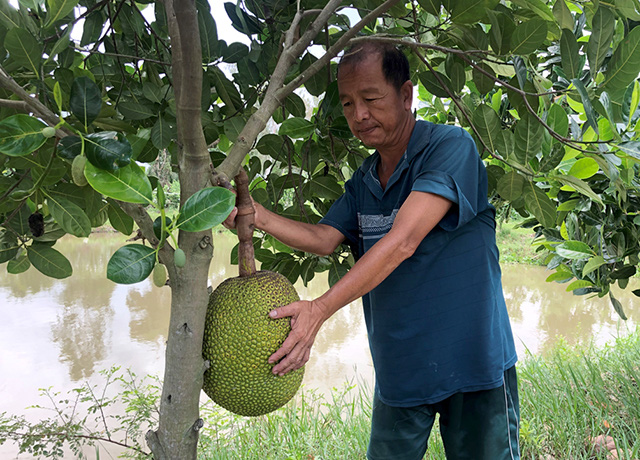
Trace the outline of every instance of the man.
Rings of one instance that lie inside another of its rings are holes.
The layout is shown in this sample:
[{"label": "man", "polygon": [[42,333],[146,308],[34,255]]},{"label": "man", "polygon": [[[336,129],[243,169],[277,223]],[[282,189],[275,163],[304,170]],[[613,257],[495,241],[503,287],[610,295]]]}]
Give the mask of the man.
[{"label": "man", "polygon": [[[401,51],[390,45],[367,41],[346,52],[338,67],[339,96],[352,133],[369,147],[376,149],[346,184],[344,194],[317,225],[292,221],[256,205],[255,225],[291,247],[318,254],[330,254],[345,239],[358,247],[357,262],[339,282],[317,299],[292,303],[270,312],[273,318],[292,317],[292,331],[282,346],[270,359],[275,374],[282,375],[301,366],[308,360],[313,340],[324,321],[340,308],[361,296],[376,376],[371,435],[367,456],[371,460],[417,460],[423,458],[436,413],[440,415],[440,427],[448,459],[498,460],[519,458],[518,441],[519,408],[515,370],[516,355],[502,290],[495,235],[495,210],[487,201],[487,175],[472,138],[461,128],[415,120],[412,113],[413,85],[409,78],[409,63]],[[233,227],[234,212],[226,222]]]}]

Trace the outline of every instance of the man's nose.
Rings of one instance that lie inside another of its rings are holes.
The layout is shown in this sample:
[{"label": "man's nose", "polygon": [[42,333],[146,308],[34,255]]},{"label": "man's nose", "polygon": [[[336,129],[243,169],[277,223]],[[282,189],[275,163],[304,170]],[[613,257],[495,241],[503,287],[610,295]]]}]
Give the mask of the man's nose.
[{"label": "man's nose", "polygon": [[355,103],[355,120],[359,122],[366,120],[370,117],[370,114],[367,105],[364,101],[360,101]]}]

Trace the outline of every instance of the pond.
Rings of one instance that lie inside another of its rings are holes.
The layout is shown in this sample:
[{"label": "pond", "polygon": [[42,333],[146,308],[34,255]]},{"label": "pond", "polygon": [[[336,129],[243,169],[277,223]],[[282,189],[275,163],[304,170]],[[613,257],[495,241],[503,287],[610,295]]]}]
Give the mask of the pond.
[{"label": "pond", "polygon": [[[72,388],[81,386],[84,381],[99,382],[98,371],[117,365],[130,369],[138,375],[153,374],[162,376],[170,303],[170,291],[168,287],[156,288],[149,280],[133,285],[117,285],[105,278],[106,263],[112,254],[125,243],[125,236],[113,233],[98,233],[85,240],[66,236],[55,247],[69,258],[74,269],[73,276],[64,280],[47,278],[32,268],[20,275],[7,275],[5,265],[0,266],[0,300],[2,307],[0,336],[0,412],[36,416],[33,411],[24,409],[30,405],[47,403],[39,397],[39,389],[51,387],[63,393]],[[575,296],[565,291],[565,286],[544,281],[550,273],[543,267],[520,265],[503,265],[503,283],[519,356],[523,359],[526,350],[532,353],[542,353],[561,338],[572,344],[594,341],[600,345],[634,329],[640,318],[640,300],[630,292],[638,287],[638,280],[634,278],[626,290],[615,290],[616,297],[623,303],[629,320],[621,321],[606,298]],[[324,392],[356,378],[371,384],[373,375],[360,301],[356,301],[341,310],[324,325],[317,337],[305,375],[304,385]],[[229,264],[229,255],[236,238],[229,233],[215,234],[215,251],[209,280],[214,287],[227,277],[237,276],[237,267]],[[308,299],[321,295],[327,287],[326,276],[318,275],[308,286],[296,285],[301,298]],[[10,445],[0,446],[0,457],[7,458]]]}]

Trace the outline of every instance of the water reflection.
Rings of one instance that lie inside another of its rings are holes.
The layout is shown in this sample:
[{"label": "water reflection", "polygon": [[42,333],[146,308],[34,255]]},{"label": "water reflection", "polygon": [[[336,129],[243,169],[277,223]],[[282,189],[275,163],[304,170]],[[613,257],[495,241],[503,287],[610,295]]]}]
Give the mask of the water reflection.
[{"label": "water reflection", "polygon": [[[170,289],[154,287],[148,280],[131,286],[116,285],[105,278],[106,261],[125,241],[125,237],[114,234],[97,235],[90,239],[65,238],[55,246],[72,261],[75,275],[65,280],[56,280],[42,276],[33,268],[18,276],[7,275],[5,266],[0,267],[0,292],[4,320],[0,326],[0,398],[3,402],[1,410],[22,415],[26,406],[38,402],[38,388],[53,386],[56,390],[64,392],[85,380],[100,380],[97,371],[116,364],[131,368],[137,374],[162,374],[167,326],[169,318]],[[616,291],[616,296],[623,304],[630,319],[627,323],[620,322],[607,298],[578,297],[566,292],[565,286],[544,282],[549,272],[540,267],[511,265],[503,267],[503,284],[519,352],[522,357],[526,348],[535,353],[543,353],[562,335],[571,345],[595,338],[597,342],[603,342],[632,328],[640,315],[640,307],[631,290],[638,288],[634,279],[626,291]],[[341,310],[324,325],[316,340],[305,377],[305,386],[323,391],[357,377],[368,382],[372,382],[372,368],[361,310],[361,301],[356,301]],[[229,264],[229,254],[236,238],[228,233],[215,236],[214,261],[209,275],[213,287],[227,277],[236,275],[237,268]],[[301,284],[296,286],[302,298],[313,298],[322,294],[327,286],[326,277],[321,274],[306,288]]]},{"label": "water reflection", "polygon": [[633,279],[626,290],[613,289],[615,296],[623,305],[628,321],[622,321],[612,307],[608,296],[601,298],[594,296],[576,296],[566,290],[566,284],[546,283],[546,278],[552,273],[541,267],[512,265],[503,266],[503,284],[506,299],[515,334],[519,342],[520,356],[525,347],[534,353],[542,353],[547,350],[556,342],[558,337],[562,337],[570,344],[586,343],[592,339],[597,343],[602,343],[614,337],[632,330],[640,317],[640,299],[630,292],[638,287],[638,279]]}]

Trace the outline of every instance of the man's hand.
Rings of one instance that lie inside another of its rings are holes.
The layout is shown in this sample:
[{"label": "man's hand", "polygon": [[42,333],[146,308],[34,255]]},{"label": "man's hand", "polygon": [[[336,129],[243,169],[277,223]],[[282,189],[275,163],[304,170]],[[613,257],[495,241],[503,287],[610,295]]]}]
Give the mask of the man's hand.
[{"label": "man's hand", "polygon": [[[222,223],[223,226],[228,229],[232,229],[236,228],[236,218],[238,211],[237,205],[235,206],[229,215]],[[265,209],[259,205],[251,198],[252,205],[255,212],[254,219],[255,223],[259,217],[259,213],[262,211],[259,208]],[[238,193],[234,190],[231,190],[236,194]]]},{"label": "man's hand", "polygon": [[269,363],[277,363],[272,370],[273,373],[280,376],[300,368],[309,360],[311,347],[321,326],[328,317],[317,300],[307,301],[302,300],[276,309],[270,312],[271,318],[291,317],[291,331],[279,350],[274,353],[269,359]]}]

